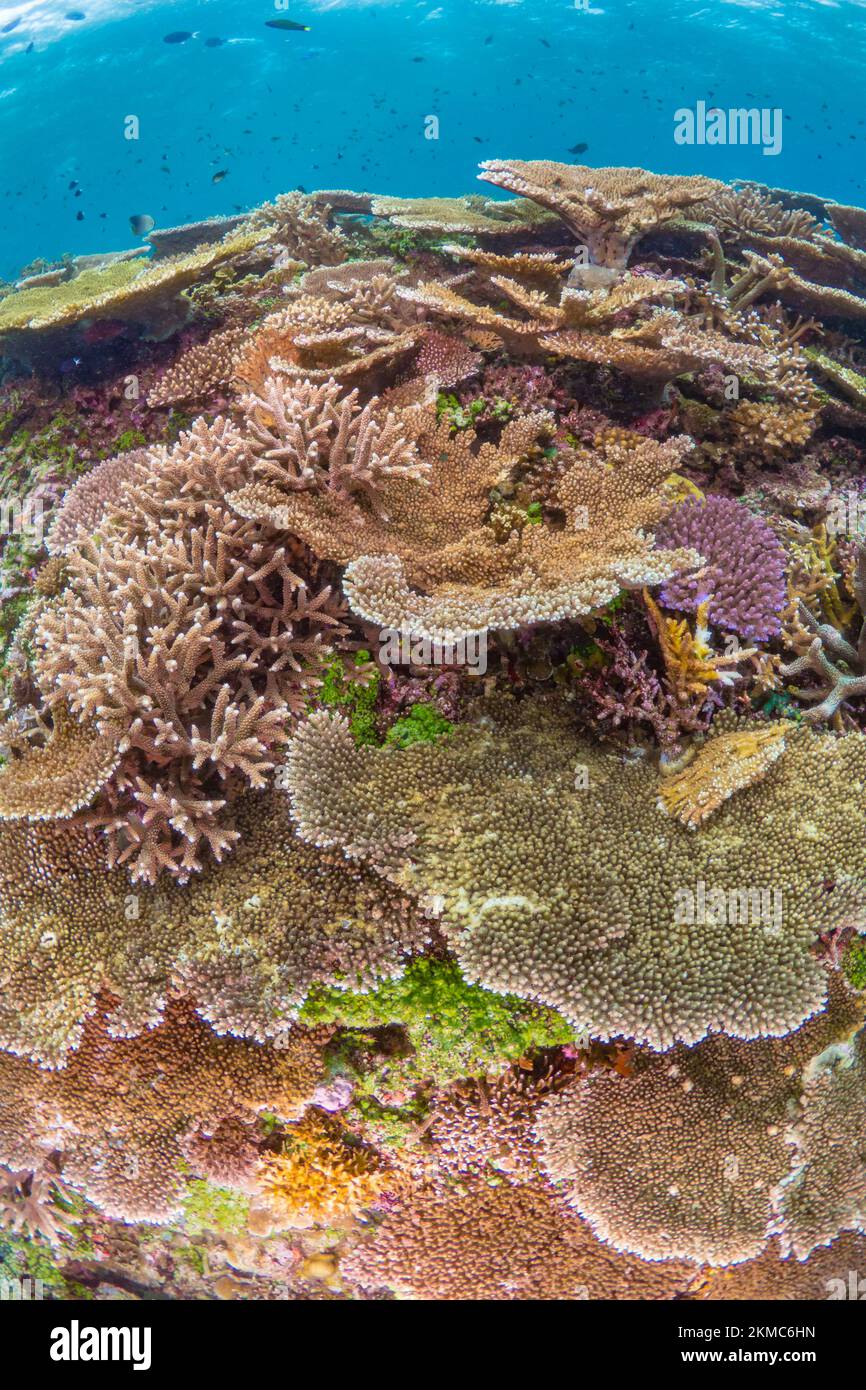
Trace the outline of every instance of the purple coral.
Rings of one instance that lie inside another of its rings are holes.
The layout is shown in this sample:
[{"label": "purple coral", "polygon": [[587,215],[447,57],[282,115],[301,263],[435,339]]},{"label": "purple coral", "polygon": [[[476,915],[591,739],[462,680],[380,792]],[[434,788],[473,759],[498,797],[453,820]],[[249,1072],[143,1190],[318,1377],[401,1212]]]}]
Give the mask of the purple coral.
[{"label": "purple coral", "polygon": [[679,576],[662,589],[662,602],[668,607],[693,612],[704,599],[710,599],[709,617],[712,624],[750,639],[766,639],[777,635],[781,629],[780,613],[786,601],[784,549],[766,522],[735,499],[712,495],[703,500],[692,497],[678,505],[656,529],[656,545],[665,548],[689,547],[700,552],[707,564],[696,574]]}]

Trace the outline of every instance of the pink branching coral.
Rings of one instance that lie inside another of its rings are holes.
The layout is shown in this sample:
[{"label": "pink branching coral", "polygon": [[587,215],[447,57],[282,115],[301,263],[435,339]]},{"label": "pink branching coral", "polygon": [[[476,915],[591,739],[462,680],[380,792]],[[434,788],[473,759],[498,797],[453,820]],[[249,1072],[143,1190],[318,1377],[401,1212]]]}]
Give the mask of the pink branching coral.
[{"label": "pink branching coral", "polygon": [[753,639],[768,639],[781,631],[781,613],[786,601],[784,548],[766,522],[734,499],[713,495],[705,499],[689,498],[677,506],[656,529],[657,544],[667,547],[690,547],[702,554],[707,563],[699,572],[670,581],[662,588],[662,601],[670,608],[694,611],[709,598],[709,620],[715,625]]}]

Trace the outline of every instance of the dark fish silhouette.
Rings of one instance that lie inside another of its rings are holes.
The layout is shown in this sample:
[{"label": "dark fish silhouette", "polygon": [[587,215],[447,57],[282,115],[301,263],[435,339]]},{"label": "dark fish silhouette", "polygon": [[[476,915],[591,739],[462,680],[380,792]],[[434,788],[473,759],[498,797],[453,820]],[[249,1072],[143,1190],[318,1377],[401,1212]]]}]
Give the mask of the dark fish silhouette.
[{"label": "dark fish silhouette", "polygon": [[274,20],[265,21],[265,27],[271,27],[279,30],[292,31],[302,31],[306,32],[310,31],[310,26],[298,23],[292,20],[286,19],[276,19]]},{"label": "dark fish silhouette", "polygon": [[76,221],[84,221],[84,212],[79,210],[76,215]]},{"label": "dark fish silhouette", "polygon": [[66,13],[65,18],[71,21],[82,21],[86,18],[86,14],[81,11],[74,10]]},{"label": "dark fish silhouette", "polygon": [[8,23],[0,29],[0,33],[6,34],[11,32],[21,24],[22,18],[20,15]]},{"label": "dark fish silhouette", "polygon": [[179,44],[198,36],[191,31],[174,31],[164,37],[163,42],[169,44]]},{"label": "dark fish silhouette", "polygon": [[218,37],[213,37],[205,40],[205,46],[211,48],[215,48],[222,46],[227,42],[223,39]]},{"label": "dark fish silhouette", "polygon": [[145,214],[131,215],[128,222],[134,235],[139,236],[145,235],[154,227],[155,223],[154,219],[149,215]]},{"label": "dark fish silhouette", "polygon": [[227,170],[222,170],[214,173],[212,177],[212,183],[219,183],[228,175],[229,171]]},{"label": "dark fish silhouette", "polygon": [[570,147],[568,152],[576,155],[583,154],[589,147],[586,142],[582,142],[574,145],[575,146]]}]

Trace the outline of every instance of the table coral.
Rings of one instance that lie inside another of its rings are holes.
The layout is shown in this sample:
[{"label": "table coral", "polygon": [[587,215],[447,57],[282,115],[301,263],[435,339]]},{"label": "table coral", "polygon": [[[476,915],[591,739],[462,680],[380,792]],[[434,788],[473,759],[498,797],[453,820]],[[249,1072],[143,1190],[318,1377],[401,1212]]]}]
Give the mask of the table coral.
[{"label": "table coral", "polygon": [[149,247],[31,264],[0,303],[0,1017],[0,1264],[44,1279],[50,1297],[240,1300],[857,1298],[850,1276],[862,1257],[866,753],[863,525],[866,261],[863,210],[763,185],[540,161],[491,160],[481,176],[518,197],[395,197],[342,190],[287,193],[248,213],[152,232]]},{"label": "table coral", "polygon": [[235,1039],[220,1039],[183,1003],[174,1003],[161,1026],[133,1040],[111,1040],[98,1013],[87,1022],[80,1046],[64,1071],[49,1072],[7,1053],[0,1055],[0,1158],[10,1166],[31,1166],[56,1149],[61,1152],[63,1181],[81,1190],[106,1213],[130,1220],[163,1218],[181,1209],[185,1187],[180,1146],[184,1133],[207,1122],[272,1109],[288,1120],[300,1115],[321,1078],[321,1036],[298,1029],[282,1052]]},{"label": "table coral", "polygon": [[[802,1079],[812,1059],[858,1026],[861,1009],[838,988],[828,1009],[788,1038],[747,1042],[721,1037],[659,1055],[637,1052],[630,1077],[596,1070],[564,1093],[544,1102],[537,1122],[542,1167],[552,1179],[564,1183],[568,1201],[606,1242],[651,1260],[682,1258],[717,1266],[740,1262],[759,1255],[774,1227],[772,1192],[790,1168],[790,1150],[784,1139],[787,1116],[810,1085]],[[826,1173],[826,1163],[813,1153],[805,1171]],[[846,1222],[838,1214],[826,1237],[836,1235]]]},{"label": "table coral", "polygon": [[220,1031],[261,1039],[286,1034],[313,981],[364,988],[403,969],[405,953],[423,946],[430,928],[409,899],[370,873],[303,845],[292,834],[283,797],[273,793],[238,802],[237,813],[242,832],[238,852],[216,873],[214,866],[183,889],[171,880],[132,891],[123,869],[108,870],[96,835],[75,821],[0,825],[0,925],[4,970],[0,1001],[0,1040],[5,1047],[53,1066],[63,1066],[81,1038],[83,1024],[103,986],[114,996],[106,1017],[110,1033],[131,1036],[159,1021],[174,985],[190,988],[202,1015]]},{"label": "table coral", "polygon": [[861,817],[847,790],[866,776],[866,740],[858,733],[837,740],[798,730],[769,776],[731,798],[697,834],[659,815],[655,771],[640,762],[625,763],[576,737],[562,717],[531,711],[518,706],[504,725],[463,725],[445,740],[404,750],[357,748],[344,721],[313,715],[290,746],[288,783],[301,836],[377,866],[434,903],[467,977],[490,988],[542,1000],[597,1037],[630,1036],[662,1049],[718,1030],[745,1038],[786,1034],[823,1005],[827,981],[810,948],[829,926],[864,922]]}]

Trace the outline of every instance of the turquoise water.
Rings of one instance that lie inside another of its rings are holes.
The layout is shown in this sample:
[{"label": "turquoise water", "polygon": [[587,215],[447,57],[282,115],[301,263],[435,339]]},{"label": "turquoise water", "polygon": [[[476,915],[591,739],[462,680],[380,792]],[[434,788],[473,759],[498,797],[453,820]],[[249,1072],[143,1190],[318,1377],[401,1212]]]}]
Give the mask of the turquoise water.
[{"label": "turquoise water", "polygon": [[[420,0],[291,0],[287,11],[265,0],[63,0],[0,4],[0,29],[21,19],[0,41],[0,275],[9,276],[35,257],[116,249],[130,244],[129,215],[146,212],[163,226],[244,209],[298,185],[426,195],[472,191],[478,162],[489,157],[547,158],[744,178],[864,203],[866,8],[860,3],[669,0],[587,0],[583,9],[566,0]],[[782,149],[773,157],[757,146],[676,145],[674,112],[701,101],[709,106],[781,109]],[[286,16],[310,26],[309,33],[267,29],[265,20]],[[125,117],[138,116],[139,139],[124,139]],[[163,36],[179,29],[200,35],[170,46]],[[438,117],[439,139],[425,139],[425,119]]]}]

